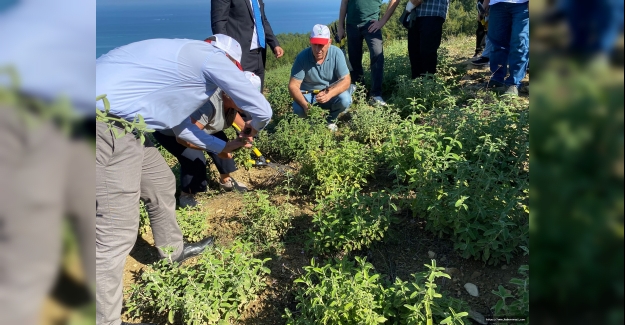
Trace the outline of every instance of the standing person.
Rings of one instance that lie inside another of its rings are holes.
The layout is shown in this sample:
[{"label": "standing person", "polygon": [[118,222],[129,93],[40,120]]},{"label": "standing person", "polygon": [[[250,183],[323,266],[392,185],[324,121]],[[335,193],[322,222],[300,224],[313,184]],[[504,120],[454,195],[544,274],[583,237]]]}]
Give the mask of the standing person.
[{"label": "standing person", "polygon": [[264,88],[265,65],[266,61],[267,45],[271,48],[276,58],[283,57],[284,51],[280,46],[278,40],[274,34],[265,14],[263,0],[211,0],[211,26],[213,34],[225,34],[237,40],[241,46],[242,50],[242,57],[241,64],[244,70],[253,72],[261,78],[261,93]]},{"label": "standing person", "polygon": [[435,74],[438,59],[437,52],[440,46],[442,37],[442,27],[447,15],[449,4],[449,0],[410,0],[407,4],[406,11],[411,12],[408,18],[411,22],[408,31],[408,49],[411,68],[412,79],[425,75],[426,73]]},{"label": "standing person", "polygon": [[[143,200],[146,205],[155,242],[160,257],[179,262],[200,253],[213,242],[211,236],[195,244],[183,244],[182,234],[175,218],[175,177],[156,148],[147,141],[143,143],[135,134],[128,133],[120,137],[114,135],[123,131],[127,124],[140,116],[148,128],[159,130],[172,128],[176,136],[204,150],[220,153],[221,157],[227,157],[231,151],[250,144],[255,134],[269,122],[272,114],[269,103],[253,86],[240,69],[241,49],[236,41],[226,35],[214,35],[205,41],[182,39],[158,39],[136,42],[113,50],[96,60],[96,94],[106,94],[110,104],[109,118],[117,118],[114,123],[106,123],[100,118],[96,124],[96,324],[121,324],[122,292],[122,276],[126,257],[134,245],[139,223],[139,199]],[[236,105],[251,116],[238,140],[226,142],[203,132],[188,117],[206,102],[218,87],[227,92],[232,98]],[[98,110],[104,110],[104,104],[100,100],[95,104]]]},{"label": "standing person", "polygon": [[498,86],[502,86],[506,89],[505,93],[513,96],[517,96],[521,81],[525,77],[529,56],[529,11],[528,0],[484,0],[484,7],[489,16],[489,30],[488,37],[492,45],[490,56],[491,84]]},{"label": "standing person", "polygon": [[[336,131],[337,127],[334,122],[340,113],[346,112],[351,104],[354,88],[351,84],[351,80],[344,54],[338,47],[331,45],[330,31],[327,26],[318,24],[313,27],[310,36],[311,47],[305,49],[298,54],[292,67],[291,76],[288,87],[290,95],[293,99],[293,112],[301,117],[306,117],[309,109],[309,105],[316,104],[330,113],[327,118],[328,128],[332,131]],[[314,90],[320,91],[315,95]]]},{"label": "standing person", "polygon": [[383,17],[379,20],[380,12],[381,0],[342,0],[340,10],[337,32],[339,40],[345,36],[345,31],[347,35],[349,61],[352,67],[351,78],[354,82],[363,82],[362,51],[362,42],[365,41],[368,47],[370,56],[370,66],[372,83],[371,88],[371,103],[378,105],[385,106],[386,104],[382,97],[382,88],[384,64],[383,43],[382,28],[390,18],[395,10],[400,1],[396,0],[390,0],[388,8]]},{"label": "standing person", "polygon": [[[172,130],[155,131],[153,135],[164,148],[178,159],[180,166],[181,193],[179,199],[181,207],[193,206],[197,205],[194,194],[206,191],[208,182],[206,171],[207,162],[203,150],[194,149],[180,143]],[[224,141],[229,141],[223,130],[231,126],[234,121],[240,129],[244,129],[244,121],[238,114],[238,108],[229,96],[218,88],[205,104],[191,115],[192,121],[206,133],[214,136]],[[232,157],[222,158],[210,151],[208,152],[219,173],[220,188],[225,191],[235,190],[241,192],[247,191],[247,186],[243,183],[234,179],[230,174],[238,169]],[[260,78],[251,72],[245,72],[246,76],[259,91],[261,86]]]}]

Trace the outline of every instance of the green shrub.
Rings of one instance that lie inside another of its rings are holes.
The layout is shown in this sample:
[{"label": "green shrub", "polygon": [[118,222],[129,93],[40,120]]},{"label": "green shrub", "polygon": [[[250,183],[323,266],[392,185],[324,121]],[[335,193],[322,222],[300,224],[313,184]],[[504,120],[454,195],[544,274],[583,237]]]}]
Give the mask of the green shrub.
[{"label": "green shrub", "polygon": [[392,200],[392,195],[383,191],[363,195],[358,189],[352,187],[348,189],[331,193],[319,201],[312,222],[314,227],[309,234],[310,239],[306,245],[318,253],[327,253],[339,250],[347,252],[362,249],[374,242],[382,240],[391,222],[395,220],[393,214],[397,209]]},{"label": "green shrub", "polygon": [[515,278],[511,279],[509,283],[516,287],[514,294],[506,289],[500,284],[497,291],[493,290],[492,293],[500,297],[500,299],[495,306],[491,307],[494,309],[494,315],[498,317],[516,317],[521,316],[525,317],[525,324],[530,324],[529,317],[530,313],[529,306],[529,265],[522,265],[517,271],[522,275],[523,279]]},{"label": "green shrub", "polygon": [[424,113],[436,107],[453,107],[455,104],[455,98],[451,96],[451,87],[445,82],[441,76],[437,75],[430,75],[420,78],[410,79],[410,76],[402,75],[398,76],[396,82],[396,89],[391,98],[394,104],[400,111],[401,117],[406,117],[415,113]]},{"label": "green shrub", "polygon": [[294,282],[299,285],[296,297],[297,305],[297,317],[293,311],[286,309],[284,317],[289,325],[308,324],[378,324],[382,323],[393,324],[431,324],[435,321],[441,324],[463,324],[462,318],[467,316],[467,312],[455,313],[451,303],[458,307],[467,308],[466,304],[454,299],[445,299],[436,290],[435,280],[440,277],[450,277],[432,262],[429,271],[423,274],[414,275],[415,282],[410,283],[399,280],[387,288],[383,285],[379,275],[375,273],[372,265],[361,258],[356,257],[356,264],[345,259],[319,267],[312,259],[310,266],[303,267],[306,273]]},{"label": "green shrub", "polygon": [[136,283],[131,286],[126,303],[129,313],[135,317],[150,318],[166,317],[169,323],[198,324],[228,324],[232,321],[238,319],[248,303],[253,300],[264,287],[263,276],[269,273],[269,269],[263,266],[269,259],[261,260],[252,257],[252,249],[249,244],[235,242],[231,248],[222,249],[214,248],[205,251],[196,264],[182,266],[162,260],[147,268]]},{"label": "green shrub", "polygon": [[205,237],[208,226],[206,216],[199,207],[188,207],[184,208],[179,208],[176,212],[176,218],[178,225],[179,225],[183,235],[183,239],[188,242],[197,242]]},{"label": "green shrub", "polygon": [[386,141],[396,128],[398,128],[402,118],[391,108],[380,109],[366,105],[361,105],[353,112],[350,126],[351,134],[356,141],[370,144],[374,146],[378,146],[385,141]]},{"label": "green shrub", "polygon": [[526,109],[519,109],[503,101],[489,107],[475,100],[470,107],[434,109],[423,120],[426,125],[417,125],[411,120],[405,121],[384,146],[384,150],[387,160],[399,182],[407,181],[407,190],[415,191],[415,197],[409,200],[414,213],[428,220],[426,228],[440,235],[449,235],[464,257],[480,258],[491,264],[496,264],[504,260],[508,262],[519,247],[528,245],[529,211],[527,206],[529,198],[529,170],[528,113]]},{"label": "green shrub", "polygon": [[284,160],[290,161],[294,160],[300,162],[306,159],[311,151],[322,150],[327,147],[332,147],[336,144],[334,136],[327,128],[324,116],[325,112],[320,108],[314,107],[310,110],[308,118],[300,118],[296,115],[291,113],[285,116],[275,125],[271,126],[270,130],[265,134],[261,134],[258,139],[258,147],[262,149],[264,154],[268,154],[272,157],[276,156]]},{"label": "green shrub", "polygon": [[263,246],[278,242],[281,240],[291,226],[291,214],[293,210],[292,206],[287,203],[277,206],[270,202],[268,192],[261,190],[251,192],[244,194],[244,208],[241,216],[243,224],[245,228],[242,238],[247,241]]},{"label": "green shrub", "polygon": [[288,325],[309,324],[375,324],[384,323],[387,319],[383,316],[385,288],[380,283],[379,275],[373,273],[373,266],[369,263],[365,263],[363,259],[356,257],[357,265],[344,259],[333,264],[318,267],[313,259],[310,266],[303,267],[306,273],[300,278],[296,279],[293,283],[300,284],[296,297],[298,314],[295,318],[293,314],[288,308],[285,316]]},{"label": "green shrub", "polygon": [[338,190],[346,186],[360,188],[367,183],[367,178],[373,174],[376,168],[375,160],[371,149],[368,147],[358,142],[350,140],[345,140],[338,143],[337,147],[326,147],[325,150],[310,150],[307,158],[302,160],[302,168],[296,178],[303,186],[307,186],[315,189],[316,194],[323,195]]}]

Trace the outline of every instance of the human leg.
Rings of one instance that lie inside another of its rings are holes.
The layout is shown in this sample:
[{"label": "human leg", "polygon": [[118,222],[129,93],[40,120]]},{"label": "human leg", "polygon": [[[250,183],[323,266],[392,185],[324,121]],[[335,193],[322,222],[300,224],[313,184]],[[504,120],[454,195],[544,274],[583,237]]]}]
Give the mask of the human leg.
[{"label": "human leg", "polygon": [[528,2],[515,4],[510,4],[511,24],[511,30],[508,61],[507,59],[509,70],[509,76],[505,81],[506,86],[513,86],[520,87],[521,81],[525,76],[528,63],[529,53],[529,13]]},{"label": "human leg", "polygon": [[157,131],[152,134],[158,142],[169,152],[176,157],[180,164],[180,173],[181,191],[185,193],[193,194],[206,191],[207,187],[206,164],[206,159],[203,151],[199,150],[190,149],[177,142],[175,136],[170,136]]},{"label": "human leg", "polygon": [[507,66],[510,47],[511,27],[511,17],[508,11],[509,3],[498,3],[489,7],[489,26],[488,37],[492,47],[489,59],[490,59],[491,81],[497,84],[503,84],[505,76],[507,75]]},{"label": "human leg", "polygon": [[329,110],[329,114],[327,118],[328,123],[335,121],[340,114],[348,111],[350,106],[352,102],[352,95],[355,88],[352,84],[349,89],[333,98],[327,103],[319,106],[325,109]]},{"label": "human leg", "polygon": [[351,79],[353,83],[359,82],[363,83],[362,50],[363,34],[363,29],[358,27],[357,25],[347,24],[346,27],[347,38],[348,48],[348,56],[350,63],[352,67],[351,75]]},{"label": "human leg", "polygon": [[[156,247],[161,258],[171,257],[173,260],[181,254],[183,246],[182,234],[176,219],[175,208],[176,210],[175,192],[176,188],[175,178],[171,170],[163,158],[155,147],[149,143],[145,144],[143,152],[143,159],[141,175],[141,198],[144,202],[148,213]],[[165,252],[166,246],[174,250],[169,254]]]},{"label": "human leg", "polygon": [[420,26],[421,31],[419,59],[420,67],[419,75],[423,75],[427,73],[434,74],[436,73],[436,69],[438,58],[437,50],[440,46],[442,37],[442,27],[445,20],[441,17],[435,16],[428,16],[426,17],[422,17],[417,21]]},{"label": "human leg", "polygon": [[419,54],[421,50],[421,31],[419,22],[420,18],[417,18],[413,23],[408,30],[408,51],[411,68],[411,78],[414,79],[420,76],[421,67],[420,66]]},{"label": "human leg", "polygon": [[101,122],[96,122],[96,252],[96,324],[101,325],[117,325],[121,323],[122,295],[122,278],[125,261],[135,242],[139,223],[139,206],[141,175],[143,159],[143,146],[131,133],[116,139],[107,125]]},{"label": "human leg", "polygon": [[371,24],[367,24],[364,36],[366,42],[369,50],[370,58],[370,66],[372,82],[371,89],[371,96],[382,96],[382,89],[384,64],[383,41],[381,29],[373,33],[368,32],[368,26]]}]

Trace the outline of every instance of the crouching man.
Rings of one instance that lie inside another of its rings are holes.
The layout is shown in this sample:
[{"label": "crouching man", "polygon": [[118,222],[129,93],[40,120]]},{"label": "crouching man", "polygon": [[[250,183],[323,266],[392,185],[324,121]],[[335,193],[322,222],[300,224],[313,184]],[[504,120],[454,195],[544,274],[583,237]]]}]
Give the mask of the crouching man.
[{"label": "crouching man", "polygon": [[289,92],[293,100],[293,112],[301,117],[307,116],[310,105],[317,105],[330,112],[327,119],[329,129],[333,131],[337,129],[335,122],[339,114],[347,111],[352,102],[352,94],[355,88],[351,83],[350,73],[343,52],[335,46],[331,45],[331,38],[329,28],[324,25],[316,24],[310,34],[310,40],[311,46],[300,52],[296,58],[291,71],[291,77],[289,83]]}]

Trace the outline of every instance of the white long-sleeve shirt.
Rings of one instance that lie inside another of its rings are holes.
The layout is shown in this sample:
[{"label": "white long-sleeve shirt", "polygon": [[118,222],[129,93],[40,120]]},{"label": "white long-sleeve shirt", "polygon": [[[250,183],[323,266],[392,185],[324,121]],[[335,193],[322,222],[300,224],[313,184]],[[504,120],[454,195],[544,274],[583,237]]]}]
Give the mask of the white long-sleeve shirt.
[{"label": "white long-sleeve shirt", "polygon": [[[252,117],[251,125],[258,131],[270,121],[272,114],[271,107],[265,98],[227,57],[223,51],[203,41],[183,39],[155,39],[137,42],[117,48],[102,56],[96,62],[96,96],[106,94],[111,106],[111,113],[132,122],[137,114],[141,114],[148,126],[154,130],[173,129],[177,136],[204,149],[215,152],[222,152],[225,142],[203,132],[192,123],[188,117],[196,110],[204,104],[217,88],[221,88],[232,98],[236,105]],[[103,109],[103,104],[101,100],[95,105],[99,109]]]}]

